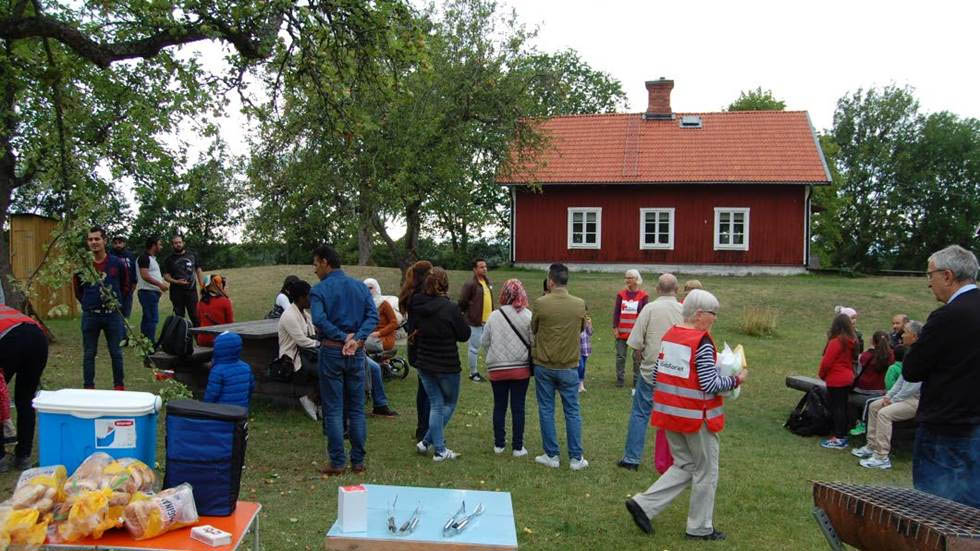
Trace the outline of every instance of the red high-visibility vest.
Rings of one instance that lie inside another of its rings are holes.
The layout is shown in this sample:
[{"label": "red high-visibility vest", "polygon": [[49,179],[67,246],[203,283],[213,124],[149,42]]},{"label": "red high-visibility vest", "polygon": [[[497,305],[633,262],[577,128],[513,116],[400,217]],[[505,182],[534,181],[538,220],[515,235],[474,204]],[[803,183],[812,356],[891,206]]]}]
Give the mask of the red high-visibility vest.
[{"label": "red high-visibility vest", "polygon": [[[651,425],[675,432],[690,433],[699,431],[703,422],[711,432],[720,432],[724,426],[723,398],[719,395],[706,393],[701,390],[698,379],[695,354],[700,343],[704,337],[712,338],[707,332],[680,327],[675,325],[663,336],[660,354],[657,364],[656,381]],[[717,351],[714,358],[717,362]]]},{"label": "red high-visibility vest", "polygon": [[619,339],[628,339],[638,317],[639,313],[640,303],[649,296],[645,291],[641,290],[636,291],[635,298],[631,299],[627,299],[627,292],[625,289],[617,293],[621,300],[619,323],[617,327],[618,335]]},{"label": "red high-visibility vest", "polygon": [[0,334],[4,334],[7,330],[16,325],[23,323],[28,323],[38,325],[36,321],[32,318],[11,307],[4,305],[0,305]]}]

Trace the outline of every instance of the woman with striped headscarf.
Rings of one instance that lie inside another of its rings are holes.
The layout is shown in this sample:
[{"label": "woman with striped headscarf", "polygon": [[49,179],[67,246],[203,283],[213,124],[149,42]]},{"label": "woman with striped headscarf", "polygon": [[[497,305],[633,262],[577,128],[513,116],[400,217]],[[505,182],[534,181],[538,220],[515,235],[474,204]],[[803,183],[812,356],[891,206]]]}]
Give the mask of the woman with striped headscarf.
[{"label": "woman with striped headscarf", "polygon": [[531,373],[530,357],[531,321],[532,314],[528,307],[528,298],[522,283],[515,278],[506,281],[502,287],[499,298],[500,308],[492,312],[485,325],[481,345],[486,351],[486,365],[493,392],[494,401],[493,416],[494,438],[494,451],[498,454],[504,453],[506,442],[505,419],[509,400],[512,419],[512,448],[514,457],[527,456],[527,451],[524,446],[525,400]]}]

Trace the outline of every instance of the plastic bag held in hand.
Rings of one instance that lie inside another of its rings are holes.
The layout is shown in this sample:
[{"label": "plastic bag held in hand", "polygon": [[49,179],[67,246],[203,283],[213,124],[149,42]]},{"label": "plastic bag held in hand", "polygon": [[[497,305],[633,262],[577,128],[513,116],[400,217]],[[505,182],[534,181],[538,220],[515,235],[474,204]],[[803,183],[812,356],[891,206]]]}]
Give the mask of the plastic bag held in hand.
[{"label": "plastic bag held in hand", "polygon": [[[717,365],[722,376],[734,376],[744,367],[744,351],[741,345],[736,346],[736,352],[732,350],[726,341],[722,351],[718,357]],[[722,392],[721,396],[733,399],[737,399],[740,394],[740,388],[736,388],[730,391]]]}]

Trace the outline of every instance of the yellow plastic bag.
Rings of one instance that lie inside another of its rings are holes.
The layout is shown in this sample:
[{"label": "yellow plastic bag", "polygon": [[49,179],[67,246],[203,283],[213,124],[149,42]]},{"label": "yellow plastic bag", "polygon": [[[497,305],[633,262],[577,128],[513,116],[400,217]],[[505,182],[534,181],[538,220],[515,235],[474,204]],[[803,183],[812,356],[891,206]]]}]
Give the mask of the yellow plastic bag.
[{"label": "yellow plastic bag", "polygon": [[194,500],[192,488],[189,484],[185,483],[151,496],[139,493],[135,494],[133,499],[126,508],[124,513],[126,528],[136,540],[151,538],[166,532],[198,523],[199,519]]},{"label": "yellow plastic bag", "polygon": [[56,504],[65,500],[64,487],[66,476],[65,466],[57,465],[56,466],[40,467],[26,470],[21,474],[12,496],[3,505],[10,506],[13,510],[30,509],[36,509],[42,516],[52,511]]},{"label": "yellow plastic bag", "polygon": [[99,539],[106,530],[121,526],[123,522],[122,515],[124,506],[110,506],[110,500],[114,494],[108,487],[98,490],[86,492],[76,495],[65,519],[58,521],[52,534],[52,540],[59,542],[73,542],[88,536]]},{"label": "yellow plastic bag", "polygon": [[46,520],[39,521],[40,515],[36,509],[24,509],[14,510],[5,508],[0,511],[0,550],[6,550],[8,546],[13,546],[20,551],[31,551],[39,548],[44,542],[48,525]]}]

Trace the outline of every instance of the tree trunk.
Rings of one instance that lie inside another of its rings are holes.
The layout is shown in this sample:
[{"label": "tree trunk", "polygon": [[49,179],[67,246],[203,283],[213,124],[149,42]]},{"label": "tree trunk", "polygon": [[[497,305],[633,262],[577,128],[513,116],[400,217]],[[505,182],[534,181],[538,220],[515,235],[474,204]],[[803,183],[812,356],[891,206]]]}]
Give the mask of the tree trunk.
[{"label": "tree trunk", "polygon": [[362,220],[359,225],[358,230],[358,266],[365,266],[370,265],[373,251],[372,234],[370,223],[366,220]]},{"label": "tree trunk", "polygon": [[406,234],[404,239],[407,264],[405,268],[414,263],[418,258],[418,250],[421,221],[421,210],[422,201],[417,200],[407,205],[405,214],[406,224]]}]

